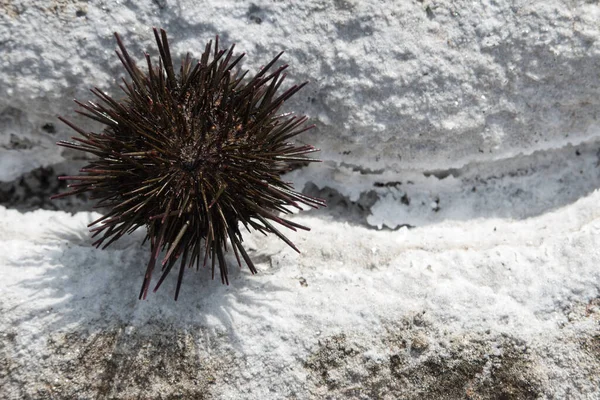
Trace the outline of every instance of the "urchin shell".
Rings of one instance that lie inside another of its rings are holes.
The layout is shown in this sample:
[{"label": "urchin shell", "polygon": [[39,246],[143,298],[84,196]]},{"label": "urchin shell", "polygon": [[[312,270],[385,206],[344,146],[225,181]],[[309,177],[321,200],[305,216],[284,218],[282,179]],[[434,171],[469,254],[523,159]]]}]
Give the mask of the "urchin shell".
[{"label": "urchin shell", "polygon": [[218,37],[207,44],[199,61],[193,62],[189,53],[182,62],[179,73],[175,73],[166,33],[153,29],[160,56],[157,66],[145,53],[147,72],[143,72],[130,57],[117,33],[118,55],[130,78],[121,88],[125,93],[124,99],[118,101],[96,88],[91,91],[100,102],[76,103],[83,108],[78,113],[107,125],[101,133],[87,132],[62,117],[59,118],[81,135],[71,139],[75,142],[61,141],[59,145],[92,154],[95,158],[75,176],[63,176],[58,179],[77,181],[67,186],[73,190],[52,197],[57,198],[87,192],[97,201],[96,207],[110,210],[90,225],[95,247],[106,247],[121,237],[145,225],[151,252],[139,297],[146,298],[154,268],[161,252],[166,252],[161,264],[162,274],[154,290],[155,292],[180,258],[180,263],[175,300],[179,295],[185,267],[210,265],[214,274],[217,263],[222,282],[228,284],[228,271],[224,253],[231,247],[240,266],[242,257],[253,274],[256,269],[243,246],[240,226],[276,235],[297,251],[293,243],[282,234],[273,223],[295,230],[307,228],[278,215],[290,213],[290,207],[301,208],[300,203],[314,207],[325,206],[324,201],[295,192],[291,184],[282,181],[281,174],[288,171],[291,163],[318,161],[305,156],[317,150],[309,145],[295,145],[287,141],[313,126],[305,126],[307,117],[278,113],[282,104],[306,84],[295,85],[280,93],[279,89],[285,78],[286,65],[273,69],[282,52],[251,78],[234,69],[245,54],[233,57],[233,45],[227,50],[219,49]]}]

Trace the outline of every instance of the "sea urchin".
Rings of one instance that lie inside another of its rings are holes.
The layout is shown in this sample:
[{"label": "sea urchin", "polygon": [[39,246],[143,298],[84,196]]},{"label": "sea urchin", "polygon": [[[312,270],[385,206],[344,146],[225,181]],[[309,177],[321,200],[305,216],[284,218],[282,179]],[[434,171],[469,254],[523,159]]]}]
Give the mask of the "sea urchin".
[{"label": "sea urchin", "polygon": [[132,81],[123,80],[124,100],[117,101],[97,88],[91,90],[100,102],[76,103],[84,109],[77,113],[107,125],[101,133],[87,132],[61,117],[62,121],[82,136],[71,138],[75,142],[59,141],[58,145],[93,154],[95,158],[75,176],[62,176],[58,179],[77,181],[68,185],[72,190],[52,197],[57,198],[87,192],[98,201],[95,208],[108,208],[108,212],[90,224],[96,246],[105,248],[116,240],[142,226],[146,226],[151,252],[139,298],[146,298],[154,268],[161,252],[166,251],[162,264],[162,275],[153,291],[158,289],[177,261],[181,259],[175,296],[178,297],[185,267],[211,264],[213,277],[217,262],[222,282],[228,284],[228,272],[224,253],[228,251],[228,240],[240,266],[242,257],[253,274],[257,271],[243,246],[239,226],[276,235],[297,251],[293,243],[274,226],[274,222],[292,230],[308,228],[278,216],[290,212],[289,207],[300,208],[300,203],[314,207],[325,206],[324,201],[295,192],[290,184],[281,180],[281,174],[289,170],[291,163],[316,161],[305,156],[317,150],[309,145],[294,145],[287,140],[313,127],[304,125],[308,117],[277,113],[282,104],[306,84],[295,85],[281,93],[277,92],[285,78],[286,65],[273,69],[282,52],[251,78],[233,69],[245,54],[233,58],[233,45],[227,50],[219,50],[218,37],[207,44],[199,61],[193,62],[189,53],[183,60],[178,75],[175,71],[165,30],[153,29],[161,59],[154,65],[146,52],[147,74],[137,67],[116,32],[117,53]]}]

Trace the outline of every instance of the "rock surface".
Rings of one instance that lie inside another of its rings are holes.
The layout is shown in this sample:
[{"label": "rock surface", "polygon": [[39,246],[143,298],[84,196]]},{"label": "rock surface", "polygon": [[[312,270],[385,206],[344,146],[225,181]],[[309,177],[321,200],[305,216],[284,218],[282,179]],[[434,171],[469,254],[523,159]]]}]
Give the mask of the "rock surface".
[{"label": "rock surface", "polygon": [[[556,398],[596,399],[600,385],[600,233],[599,190],[566,207],[521,222],[494,218],[444,222],[411,230],[379,231],[338,221],[319,212],[295,216],[293,221],[313,227],[313,231],[293,233],[290,238],[304,251],[300,256],[281,242],[258,234],[244,236],[259,273],[253,277],[247,269],[232,268],[229,287],[210,280],[210,268],[187,272],[178,302],[173,301],[176,279],[173,275],[146,301],[136,300],[150,248],[138,246],[144,235],[140,230],[103,251],[91,247],[86,225],[99,215],[81,212],[72,216],[61,212],[39,210],[25,214],[0,207],[0,262],[4,282],[0,289],[0,386],[4,399],[87,398],[342,399],[523,399]],[[235,266],[234,254],[229,254],[228,263]]]},{"label": "rock surface", "polygon": [[[597,398],[600,391],[600,172],[600,6],[597,1],[441,1],[309,0],[300,2],[156,0],[148,1],[9,0],[0,2],[0,372],[0,399],[64,398],[351,399],[478,399]],[[76,117],[72,99],[91,100],[90,88],[96,86],[116,96],[124,72],[116,56],[113,32],[118,31],[138,61],[146,50],[156,58],[151,26],[166,28],[175,54],[198,53],[218,33],[222,42],[248,54],[244,66],[254,72],[282,49],[290,66],[289,84],[308,80],[312,83],[289,102],[288,109],[309,115],[318,126],[300,139],[321,146],[324,163],[293,171],[288,177],[301,190],[327,198],[329,209],[301,213],[292,218],[314,230],[290,235],[303,252],[298,256],[275,238],[251,234],[243,236],[260,274],[234,270],[229,288],[209,280],[211,271],[187,272],[179,302],[172,301],[176,279],[170,279],[144,303],[136,299],[149,251],[139,230],[103,251],[91,247],[86,225],[99,215],[48,210],[89,211],[85,197],[49,203],[48,196],[65,188],[55,175],[73,173],[85,163],[78,154],[63,151],[53,143],[73,134],[55,118],[61,114],[94,131],[100,128]]]},{"label": "rock surface", "polygon": [[72,133],[55,119],[57,114],[73,116],[72,98],[90,99],[89,88],[96,86],[117,95],[117,83],[124,73],[114,53],[113,31],[121,32],[132,54],[141,59],[143,50],[157,56],[150,28],[158,25],[168,30],[176,54],[199,54],[206,41],[219,34],[224,44],[237,43],[237,49],[248,54],[245,67],[255,70],[281,50],[286,50],[285,61],[291,65],[291,81],[311,80],[310,86],[290,102],[289,108],[309,115],[319,127],[304,137],[322,148],[322,158],[336,165],[349,164],[365,171],[385,168],[429,170],[459,168],[469,163],[502,159],[597,139],[600,133],[598,114],[600,102],[600,12],[597,2],[460,1],[444,2],[425,0],[394,2],[340,0],[293,3],[264,1],[199,3],[187,0],[137,3],[125,1],[33,1],[11,0],[0,5],[0,143],[3,165],[0,180],[10,180],[37,166],[48,166],[61,161],[60,151],[51,143]]}]

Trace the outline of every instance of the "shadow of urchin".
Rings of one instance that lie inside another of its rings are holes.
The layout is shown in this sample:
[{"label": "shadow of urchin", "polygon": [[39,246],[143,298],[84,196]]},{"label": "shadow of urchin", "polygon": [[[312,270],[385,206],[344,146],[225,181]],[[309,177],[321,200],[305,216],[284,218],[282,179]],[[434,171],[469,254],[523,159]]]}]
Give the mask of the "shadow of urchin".
[{"label": "shadow of urchin", "polygon": [[102,133],[87,132],[61,117],[62,121],[79,133],[80,137],[73,137],[74,142],[62,141],[58,145],[96,155],[96,159],[80,170],[81,175],[59,177],[59,179],[76,181],[67,186],[73,190],[53,196],[54,199],[84,193],[97,200],[96,207],[110,210],[91,224],[95,246],[105,248],[124,235],[146,225],[151,252],[139,298],[146,298],[154,268],[161,251],[166,251],[162,265],[162,274],[154,290],[158,289],[177,261],[181,259],[175,296],[178,298],[185,267],[211,264],[213,277],[217,263],[223,284],[229,284],[224,252],[228,251],[228,239],[240,267],[243,259],[253,274],[256,268],[242,245],[240,223],[247,229],[274,234],[298,251],[292,242],[274,226],[273,222],[292,230],[308,228],[278,215],[291,213],[289,207],[300,209],[302,204],[317,208],[326,204],[323,200],[297,193],[290,184],[281,180],[281,174],[288,171],[293,163],[319,161],[305,156],[318,150],[309,145],[297,146],[287,141],[314,126],[306,126],[307,117],[278,112],[284,102],[305,86],[306,82],[279,93],[287,65],[273,69],[282,52],[250,79],[245,79],[247,72],[233,71],[245,54],[233,58],[233,45],[227,50],[220,50],[218,37],[207,44],[199,61],[193,62],[189,53],[182,62],[179,73],[175,73],[165,30],[153,29],[160,56],[157,66],[146,53],[147,73],[141,71],[127,52],[119,35],[115,35],[120,50],[117,54],[132,80],[121,87],[127,96],[119,102],[96,88],[91,91],[100,102],[76,103],[84,109],[77,113],[107,125]]}]

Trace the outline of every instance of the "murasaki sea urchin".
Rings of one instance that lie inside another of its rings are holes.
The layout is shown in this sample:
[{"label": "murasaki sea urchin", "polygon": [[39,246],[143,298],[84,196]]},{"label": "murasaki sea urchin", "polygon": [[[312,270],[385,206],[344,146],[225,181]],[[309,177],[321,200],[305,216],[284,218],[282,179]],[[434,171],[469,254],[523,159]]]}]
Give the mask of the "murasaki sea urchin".
[{"label": "murasaki sea urchin", "polygon": [[61,117],[62,121],[82,136],[71,138],[75,142],[59,141],[59,145],[92,154],[96,157],[75,176],[62,176],[58,179],[77,181],[68,185],[72,190],[52,197],[57,198],[87,192],[98,201],[95,207],[110,209],[106,214],[91,223],[95,246],[105,248],[118,239],[142,226],[146,226],[151,252],[139,298],[146,298],[154,268],[161,251],[166,251],[162,264],[162,275],[154,288],[155,292],[180,258],[180,264],[175,299],[179,296],[185,266],[212,264],[213,277],[217,262],[223,284],[229,282],[225,254],[228,250],[228,240],[240,266],[242,257],[253,274],[257,271],[243,246],[239,226],[276,235],[297,251],[293,243],[276,228],[274,222],[292,230],[308,228],[278,216],[290,212],[289,207],[300,208],[300,203],[314,207],[325,206],[324,201],[295,192],[290,183],[282,181],[281,174],[289,170],[292,163],[316,161],[305,156],[317,150],[309,145],[294,145],[288,140],[313,127],[304,125],[308,117],[279,113],[280,106],[306,84],[295,85],[280,93],[287,65],[274,68],[282,52],[251,78],[234,69],[245,54],[233,57],[233,45],[227,50],[219,50],[218,37],[207,44],[199,61],[193,62],[189,53],[183,60],[179,72],[175,72],[165,30],[154,30],[160,56],[157,66],[146,53],[147,74],[138,67],[126,50],[118,34],[114,33],[119,49],[117,53],[131,79],[121,86],[126,96],[119,102],[97,88],[91,90],[100,102],[77,103],[82,109],[77,113],[106,125],[102,133],[87,132]]}]

